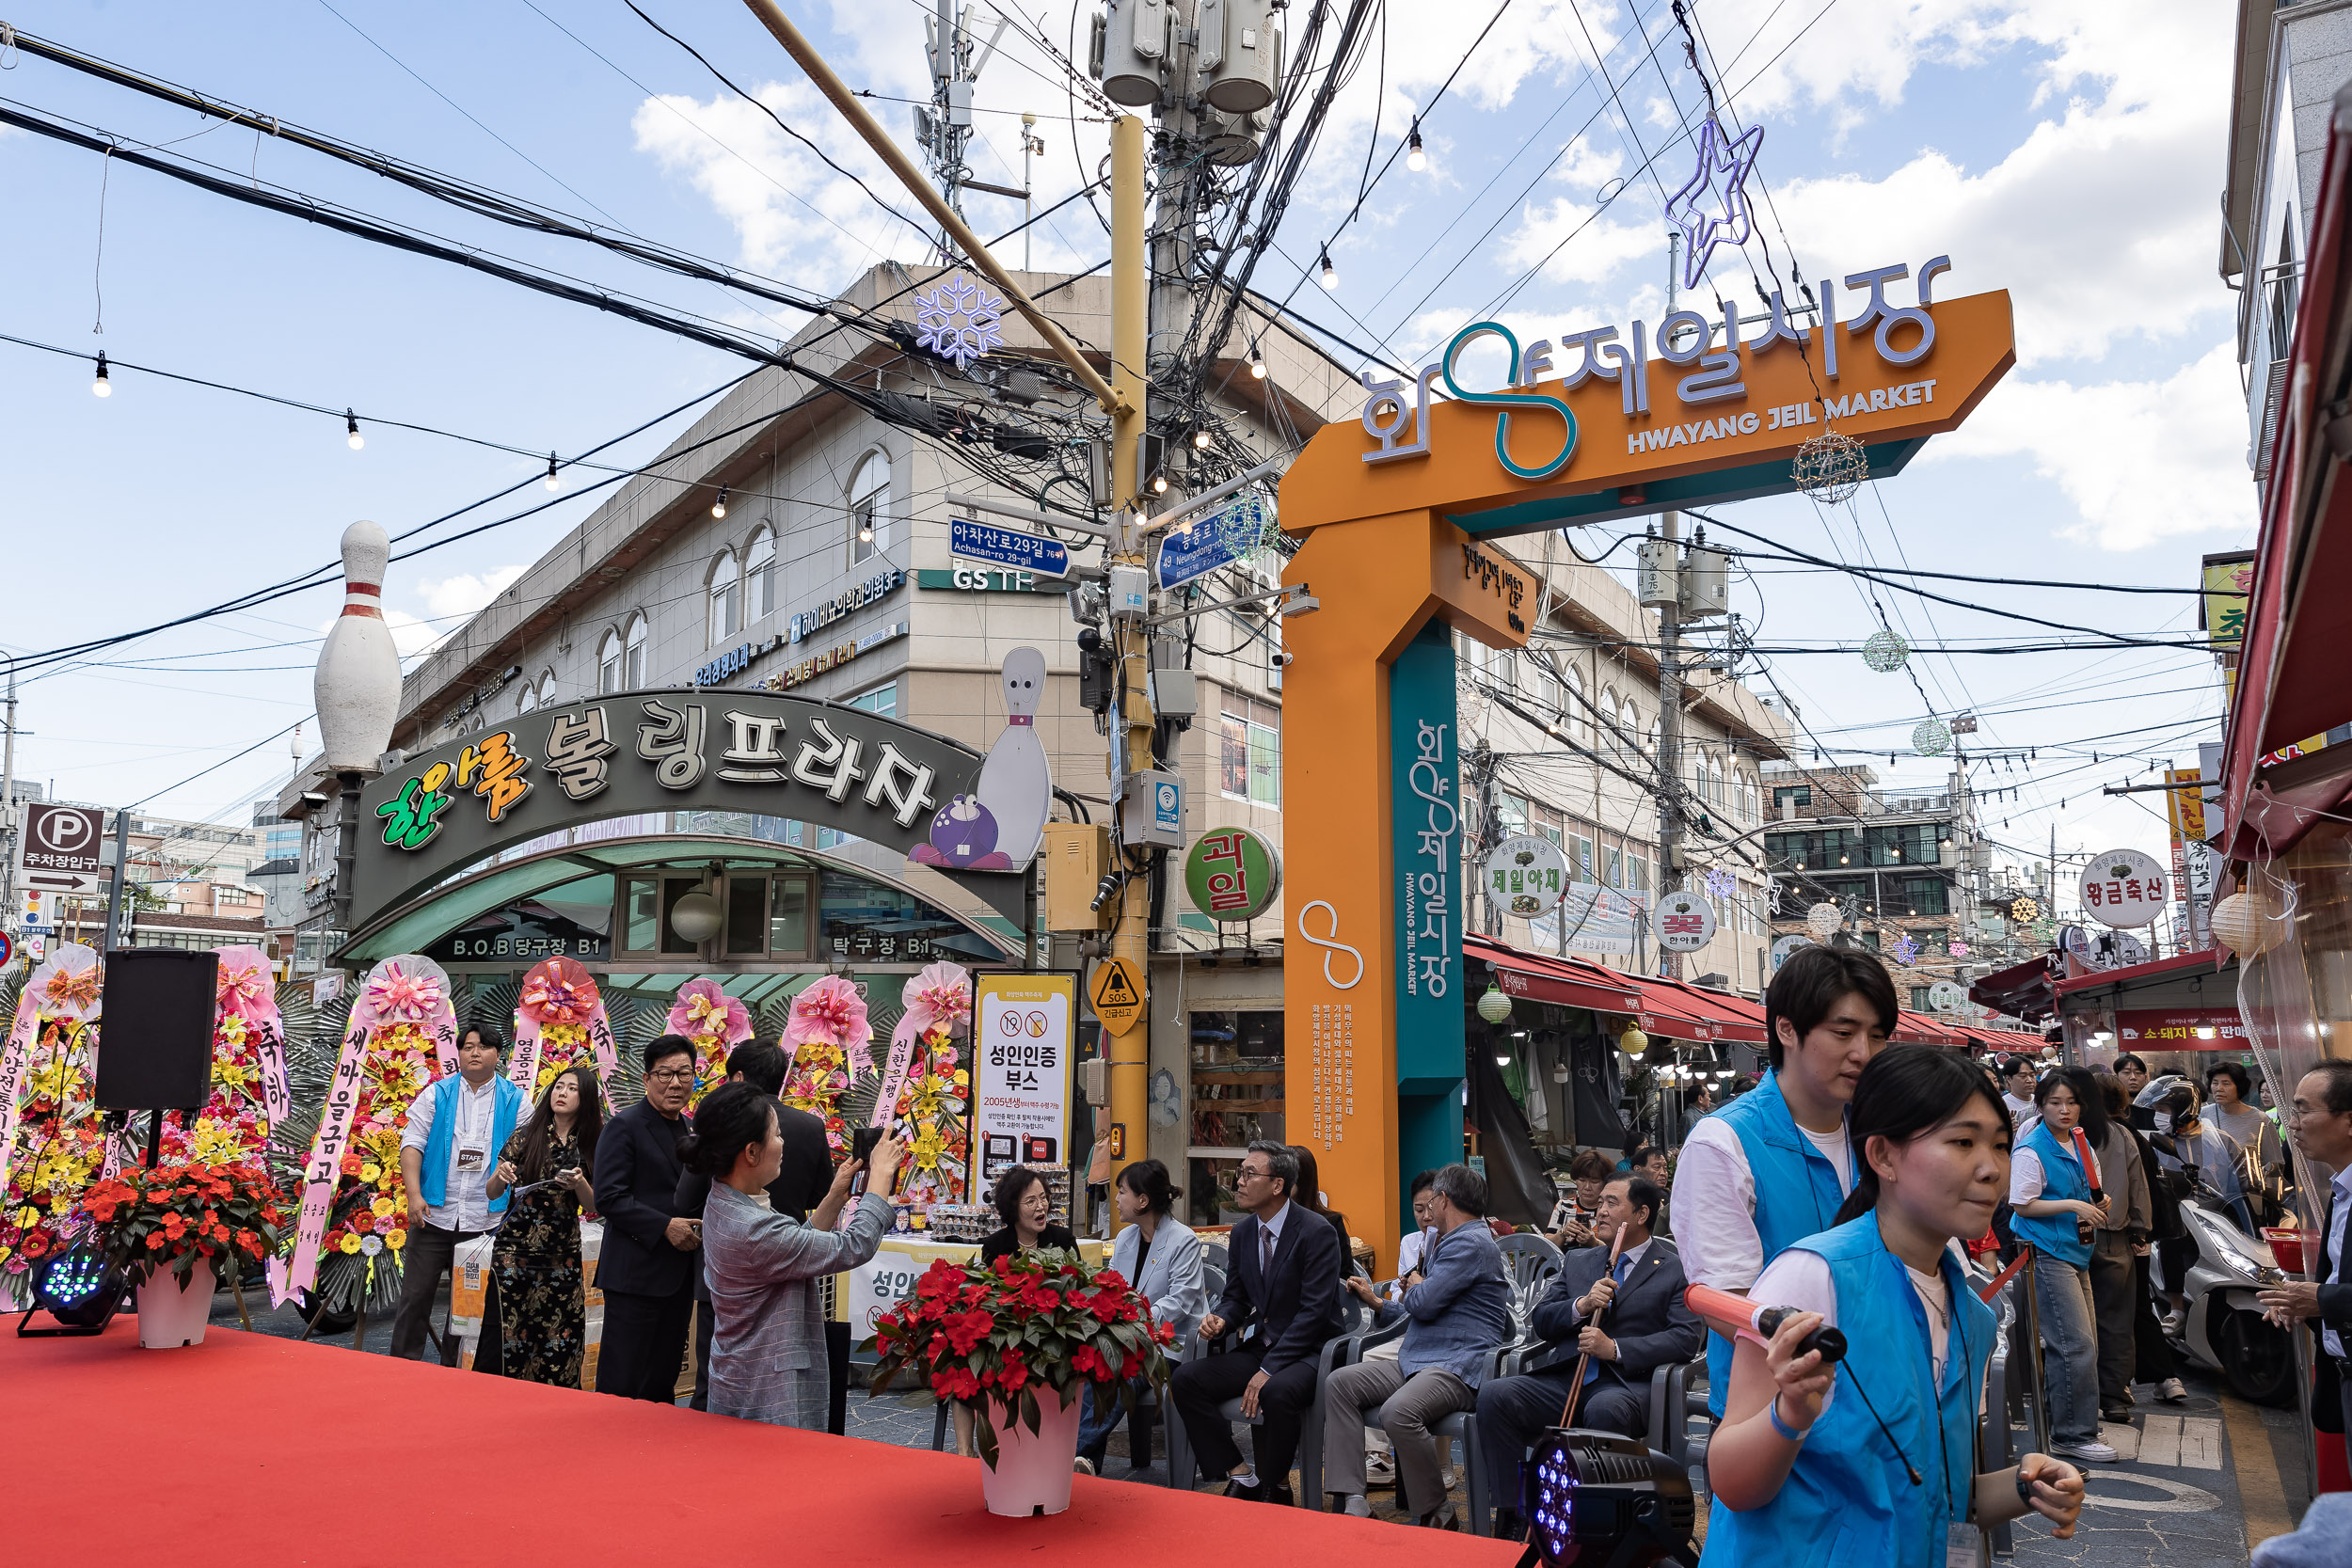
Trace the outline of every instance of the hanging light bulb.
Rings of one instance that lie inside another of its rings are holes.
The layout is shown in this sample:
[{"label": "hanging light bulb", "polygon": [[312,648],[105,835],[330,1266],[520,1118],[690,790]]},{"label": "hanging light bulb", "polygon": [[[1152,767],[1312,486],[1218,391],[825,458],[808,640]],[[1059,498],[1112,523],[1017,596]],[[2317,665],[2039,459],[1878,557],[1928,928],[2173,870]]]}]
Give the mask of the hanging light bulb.
[{"label": "hanging light bulb", "polygon": [[1250,373],[1254,379],[1263,380],[1268,372],[1258,342],[1253,338],[1250,353]]},{"label": "hanging light bulb", "polygon": [[860,544],[870,544],[873,539],[873,529],[870,517],[861,515],[858,532]]},{"label": "hanging light bulb", "polygon": [[1157,495],[1165,494],[1168,487],[1167,479],[1164,474],[1155,474],[1152,482],[1153,493]]},{"label": "hanging light bulb", "polygon": [[1209,431],[1205,427],[1195,431],[1193,441],[1196,449],[1205,451],[1210,447],[1212,438]]},{"label": "hanging light bulb", "polygon": [[562,483],[558,473],[556,453],[550,451],[548,469],[543,482],[546,488],[550,491],[560,490]]},{"label": "hanging light bulb", "polygon": [[1335,290],[1338,282],[1338,276],[1328,254],[1327,245],[1321,248],[1319,276],[1322,286],[1327,290]]},{"label": "hanging light bulb", "polygon": [[1426,168],[1427,161],[1416,116],[1408,138],[1406,163],[1409,170],[1420,173]]},{"label": "hanging light bulb", "polygon": [[353,451],[362,450],[366,442],[358,426],[355,415],[348,407],[346,412],[347,427],[346,444]]},{"label": "hanging light bulb", "polygon": [[102,398],[111,396],[108,366],[105,355],[102,349],[97,356],[95,372],[91,388],[93,395]]},{"label": "hanging light bulb", "polygon": [[715,519],[723,519],[727,515],[726,501],[729,488],[723,484],[710,510],[710,515]]}]

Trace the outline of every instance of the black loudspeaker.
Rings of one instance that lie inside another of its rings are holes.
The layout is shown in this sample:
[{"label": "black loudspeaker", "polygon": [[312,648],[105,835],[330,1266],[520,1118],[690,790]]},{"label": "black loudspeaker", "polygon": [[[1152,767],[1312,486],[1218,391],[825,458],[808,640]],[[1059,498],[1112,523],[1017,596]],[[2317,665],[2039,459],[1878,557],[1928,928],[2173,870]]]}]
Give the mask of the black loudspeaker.
[{"label": "black loudspeaker", "polygon": [[208,1099],[218,966],[216,953],[164,948],[118,949],[104,959],[96,1091],[97,1104],[103,1110],[199,1110]]}]

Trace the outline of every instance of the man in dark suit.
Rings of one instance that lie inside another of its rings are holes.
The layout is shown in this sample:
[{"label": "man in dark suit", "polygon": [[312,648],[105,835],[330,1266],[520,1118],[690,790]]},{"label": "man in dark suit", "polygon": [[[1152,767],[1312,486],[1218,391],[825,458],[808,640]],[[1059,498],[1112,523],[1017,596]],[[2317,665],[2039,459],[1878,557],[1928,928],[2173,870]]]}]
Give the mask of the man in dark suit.
[{"label": "man in dark suit", "polygon": [[683,1036],[663,1035],[649,1042],[645,1051],[644,1098],[612,1119],[598,1139],[593,1185],[606,1227],[596,1280],[605,1296],[604,1324],[597,1367],[597,1391],[671,1404],[684,1354],[696,1275],[692,1255],[700,1244],[698,1223],[680,1214],[676,1199],[681,1168],[676,1145],[690,1126],[683,1115],[693,1083],[693,1047]]},{"label": "man in dark suit", "polygon": [[[1620,1176],[1606,1183],[1592,1226],[1601,1244],[1566,1254],[1560,1275],[1532,1315],[1532,1326],[1558,1360],[1540,1370],[1488,1382],[1480,1389],[1476,1412],[1487,1475],[1495,1479],[1493,1496],[1505,1501],[1498,1520],[1498,1534],[1517,1528],[1520,1468],[1525,1450],[1543,1431],[1559,1424],[1576,1378],[1579,1352],[1590,1356],[1574,1418],[1575,1426],[1646,1437],[1651,1373],[1661,1366],[1692,1360],[1705,1350],[1706,1326],[1683,1301],[1687,1283],[1675,1245],[1650,1231],[1661,1195],[1648,1177]],[[1613,1273],[1609,1248],[1622,1229],[1623,1243]]]},{"label": "man in dark suit", "polygon": [[[1254,1338],[1222,1354],[1188,1356],[1172,1380],[1171,1395],[1202,1470],[1228,1477],[1227,1496],[1289,1503],[1288,1480],[1306,1414],[1314,1399],[1318,1353],[1342,1328],[1339,1243],[1329,1223],[1291,1201],[1300,1172],[1295,1156],[1281,1144],[1259,1140],[1248,1145],[1236,1181],[1237,1203],[1249,1213],[1229,1235],[1230,1266],[1224,1295],[1201,1324],[1202,1338],[1212,1340],[1231,1330],[1255,1323]],[[1238,1395],[1246,1417],[1263,1417],[1255,1435],[1256,1464],[1244,1460],[1217,1406]]]},{"label": "man in dark suit", "polygon": [[[780,1174],[766,1189],[772,1210],[801,1220],[821,1200],[833,1180],[834,1167],[822,1119],[804,1110],[776,1106],[784,1152]],[[747,1083],[772,1098],[780,1092],[790,1060],[775,1038],[747,1039],[729,1052],[726,1081]],[[695,1386],[690,1407],[698,1410],[707,1409],[708,1366],[713,1327],[707,1285],[698,1252],[694,1260],[695,1329],[694,1334]],[[700,1219],[711,1187],[709,1177],[689,1169],[679,1178],[675,1207],[682,1217]],[[845,1381],[834,1368],[836,1401]],[[846,1333],[840,1337],[845,1355],[848,1348]]]},{"label": "man in dark suit", "polygon": [[[2271,1321],[2283,1323],[2313,1319],[2318,1339],[2312,1422],[2321,1431],[2342,1431],[2348,1461],[2352,1461],[2352,1261],[2346,1256],[2352,1245],[2352,1061],[2328,1060],[2305,1074],[2296,1086],[2287,1117],[2290,1136],[2306,1160],[2333,1168],[2326,1212],[2318,1235],[2321,1246],[2312,1282],[2293,1281],[2260,1292],[2260,1300]],[[2331,1418],[2342,1424],[2330,1429]]]}]

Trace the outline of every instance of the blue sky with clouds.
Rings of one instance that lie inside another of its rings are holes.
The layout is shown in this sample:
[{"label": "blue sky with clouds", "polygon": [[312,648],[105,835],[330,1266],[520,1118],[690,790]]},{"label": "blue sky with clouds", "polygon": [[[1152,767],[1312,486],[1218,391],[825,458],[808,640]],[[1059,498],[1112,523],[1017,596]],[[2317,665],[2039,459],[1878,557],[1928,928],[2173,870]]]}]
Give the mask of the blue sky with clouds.
[{"label": "blue sky with clouds", "polygon": [[[1809,279],[1950,253],[1944,295],[2007,287],[2016,301],[2020,364],[1967,424],[1847,511],[1790,499],[1732,508],[1731,519],[1815,553],[1938,571],[2188,586],[2200,553],[2250,543],[2254,503],[2231,331],[2235,297],[2214,276],[2230,58],[2230,7],[2088,0],[1700,0],[1701,60],[1739,124],[1764,124],[1762,239],[1784,279],[1792,253]],[[1494,305],[1525,339],[1661,313],[1666,248],[1660,197],[1686,178],[1701,96],[1664,0],[1511,0],[1442,103],[1429,103],[1496,8],[1400,0],[1345,87],[1256,284],[1346,337],[1413,363]],[[53,4],[15,20],[35,34],[316,129],[821,292],[884,256],[919,260],[923,243],[615,0],[477,0],[467,6],[293,0],[201,8]],[[579,451],[739,373],[731,356],[646,327],[217,198],[22,132],[0,135],[12,243],[0,250],[0,332],[542,451]],[[346,450],[342,421],[120,371],[103,403],[80,362],[0,342],[0,411],[11,436],[4,536],[18,568],[0,645],[37,650],[164,619],[330,560],[341,527],[364,515],[400,531],[532,477],[545,462],[370,424],[364,451]],[[1772,674],[1832,743],[1899,748],[1926,711],[1985,710],[1980,744],[2042,749],[2021,802],[1989,808],[2020,846],[2159,847],[2161,827],[2137,802],[2085,799],[2131,770],[2117,755],[2194,762],[2192,721],[2217,711],[2211,663],[2196,654],[2139,651],[1914,659],[1925,693],[1845,654],[1779,657]],[[152,794],[308,714],[310,653],[336,603],[326,588],[119,649],[26,684],[20,767],[69,797],[112,801]],[[758,332],[790,332],[793,313],[455,212],[368,175],[24,57],[0,75],[0,99],[361,210]],[[1107,143],[1034,34],[1084,55],[1087,0],[1014,17],[978,87],[980,179],[1018,183],[1018,112],[1041,116],[1040,198],[1074,190]],[[882,191],[885,177],[742,8],[639,0],[753,94]],[[453,626],[588,510],[578,499],[396,567],[386,602],[423,638]],[[896,133],[927,87],[920,0],[787,4]],[[1876,612],[1851,578],[1760,568],[1737,601],[1766,639],[1866,636]],[[1949,585],[1953,595],[2114,631],[2177,632],[2196,623],[2192,600]],[[283,741],[152,800],[172,815],[224,814],[284,777]],[[1915,641],[2008,639],[2038,630],[1880,590],[1888,615]],[[1095,215],[1075,204],[1035,233],[1039,268],[1092,264],[1108,247]],[[1431,168],[1391,167],[1349,224],[1369,142],[1375,169],[1421,111]],[[1019,204],[976,195],[970,213],[984,233],[1017,223]],[[1712,278],[1753,309],[1747,263],[1724,257]],[[1332,293],[1299,277],[1327,240],[1342,279]],[[1880,761],[1898,784],[1940,781],[1942,764]],[[613,450],[621,462],[646,456],[674,423]],[[535,483],[469,521],[548,500]]]}]

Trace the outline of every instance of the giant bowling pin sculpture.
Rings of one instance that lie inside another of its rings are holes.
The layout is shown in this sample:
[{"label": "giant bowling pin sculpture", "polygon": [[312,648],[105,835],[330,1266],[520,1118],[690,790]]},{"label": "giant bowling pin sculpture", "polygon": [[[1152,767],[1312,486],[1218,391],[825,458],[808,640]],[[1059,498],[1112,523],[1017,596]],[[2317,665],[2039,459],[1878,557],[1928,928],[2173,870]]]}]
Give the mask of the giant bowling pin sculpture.
[{"label": "giant bowling pin sculpture", "polygon": [[314,673],[314,697],[327,772],[373,775],[382,753],[389,748],[401,695],[400,656],[381,610],[382,587],[389,560],[389,538],[379,524],[362,519],[350,525],[340,542],[346,583],[345,602],[323,646]]},{"label": "giant bowling pin sculpture", "polygon": [[1053,788],[1047,753],[1033,726],[1047,675],[1043,656],[1035,648],[1020,647],[1008,654],[1002,672],[1009,722],[986,756],[972,794],[956,796],[934,816],[927,843],[914,846],[909,858],[919,863],[958,869],[1015,871],[1026,867],[1035,857],[1051,807]]}]

